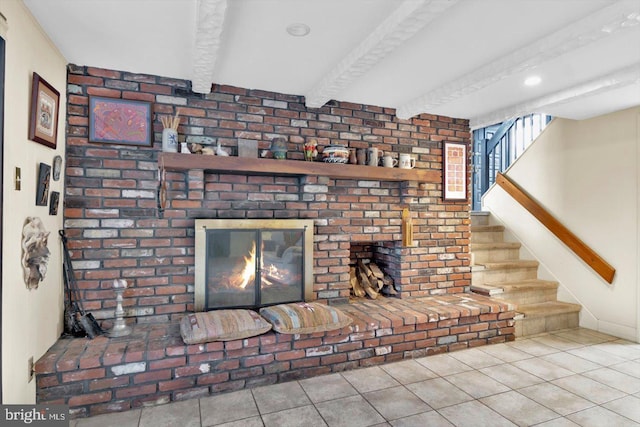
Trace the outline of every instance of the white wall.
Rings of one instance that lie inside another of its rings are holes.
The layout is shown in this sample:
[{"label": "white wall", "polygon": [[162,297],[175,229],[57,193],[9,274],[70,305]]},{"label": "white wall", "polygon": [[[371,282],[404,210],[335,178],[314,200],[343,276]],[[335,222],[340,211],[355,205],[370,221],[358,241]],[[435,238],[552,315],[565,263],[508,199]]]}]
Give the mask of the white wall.
[{"label": "white wall", "polygon": [[582,304],[581,325],[620,337],[640,342],[639,249],[640,196],[639,135],[640,106],[583,121],[555,119],[527,151],[505,174],[511,178],[567,227],[617,270],[613,282],[610,286],[499,187],[494,185],[483,198],[483,208],[492,212],[526,247],[560,283],[559,299]]},{"label": "white wall", "polygon": [[[63,292],[60,242],[57,231],[62,227],[63,177],[58,181],[51,181],[50,189],[61,193],[58,216],[49,216],[48,207],[35,205],[37,166],[41,162],[51,165],[55,155],[61,155],[64,160],[66,100],[66,61],[42,31],[20,0],[1,0],[0,11],[7,19],[6,41],[5,76],[3,208],[2,307],[2,378],[3,404],[35,403],[35,380],[28,382],[28,358],[33,356],[36,361],[58,338],[62,330],[62,318]],[[35,71],[61,93],[58,127],[57,146],[55,150],[28,139],[29,114],[32,74]],[[21,263],[21,235],[24,222],[27,216],[36,216],[41,218],[47,231],[51,232],[48,243],[51,254],[46,277],[36,290],[27,290],[23,278]],[[14,189],[14,169],[20,166],[22,173],[22,188],[19,192]]]}]

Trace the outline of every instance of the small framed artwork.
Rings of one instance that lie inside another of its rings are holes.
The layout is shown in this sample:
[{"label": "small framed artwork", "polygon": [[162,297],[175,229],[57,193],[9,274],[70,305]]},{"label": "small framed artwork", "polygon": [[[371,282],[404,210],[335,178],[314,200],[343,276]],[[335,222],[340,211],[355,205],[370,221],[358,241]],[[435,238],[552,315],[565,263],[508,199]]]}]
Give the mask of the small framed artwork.
[{"label": "small framed artwork", "polygon": [[60,193],[56,191],[52,191],[51,194],[49,208],[49,215],[57,215],[58,211],[59,199]]},{"label": "small framed artwork", "polygon": [[453,201],[462,201],[467,200],[467,148],[466,144],[460,143],[444,142],[443,149],[443,199]]},{"label": "small framed artwork", "polygon": [[94,142],[138,146],[152,146],[151,104],[149,102],[89,96],[89,141]]},{"label": "small framed artwork", "polygon": [[60,93],[35,72],[34,71],[32,81],[31,105],[30,116],[29,139],[52,148],[56,148],[57,142],[57,135]]},{"label": "small framed artwork", "polygon": [[52,173],[52,179],[57,182],[60,178],[61,171],[62,165],[62,158],[60,155],[56,155],[53,160]]},{"label": "small framed artwork", "polygon": [[37,184],[36,205],[39,206],[48,206],[48,199],[50,183],[51,168],[52,167],[44,163],[39,164]]}]

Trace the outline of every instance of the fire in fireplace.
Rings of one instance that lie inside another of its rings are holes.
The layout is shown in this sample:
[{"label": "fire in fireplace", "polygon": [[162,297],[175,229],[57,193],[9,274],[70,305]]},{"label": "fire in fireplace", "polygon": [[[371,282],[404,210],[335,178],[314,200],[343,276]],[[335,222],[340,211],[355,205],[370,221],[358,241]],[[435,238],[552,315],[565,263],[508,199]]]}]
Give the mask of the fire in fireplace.
[{"label": "fire in fireplace", "polygon": [[204,311],[221,308],[254,308],[276,304],[312,300],[313,270],[313,220],[231,220],[197,219],[195,225],[195,311]]}]

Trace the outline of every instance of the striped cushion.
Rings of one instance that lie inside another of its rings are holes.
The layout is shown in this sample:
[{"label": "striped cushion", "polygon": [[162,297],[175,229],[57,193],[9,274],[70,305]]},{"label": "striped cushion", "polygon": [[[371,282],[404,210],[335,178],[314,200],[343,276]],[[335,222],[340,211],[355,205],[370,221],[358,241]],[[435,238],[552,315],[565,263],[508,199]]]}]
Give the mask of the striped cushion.
[{"label": "striped cushion", "polygon": [[260,309],[260,313],[266,320],[272,324],[275,331],[285,334],[300,334],[327,331],[342,328],[352,323],[352,319],[341,311],[333,306],[313,302],[309,303],[300,302],[300,303],[283,304]]},{"label": "striped cushion", "polygon": [[181,334],[183,339],[186,344],[195,344],[213,341],[227,341],[246,338],[262,334],[270,330],[271,326],[268,322],[255,312],[250,310],[239,310],[218,310],[206,312],[200,312],[187,315],[181,320],[180,327]]}]

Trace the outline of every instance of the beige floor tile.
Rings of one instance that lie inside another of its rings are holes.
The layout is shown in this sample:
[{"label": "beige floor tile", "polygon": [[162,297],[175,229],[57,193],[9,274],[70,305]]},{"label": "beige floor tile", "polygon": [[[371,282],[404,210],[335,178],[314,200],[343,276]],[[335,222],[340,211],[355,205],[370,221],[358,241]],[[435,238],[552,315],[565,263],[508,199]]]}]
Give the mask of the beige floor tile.
[{"label": "beige floor tile", "polygon": [[604,426],[627,427],[638,426],[638,423],[631,420],[605,408],[599,406],[591,408],[573,414],[567,415],[567,418],[575,422],[583,427],[600,427]]},{"label": "beige floor tile", "polygon": [[414,394],[402,386],[366,393],[362,395],[385,419],[392,420],[424,412],[431,410],[431,408]]},{"label": "beige floor tile", "polygon": [[324,375],[299,381],[300,384],[309,397],[312,402],[317,403],[322,401],[331,400],[358,394],[357,390],[339,373],[334,374]]},{"label": "beige floor tile", "polygon": [[519,393],[556,412],[562,415],[566,415],[595,406],[595,404],[555,385],[550,383],[543,383],[518,390]]},{"label": "beige floor tile", "polygon": [[603,367],[601,365],[566,352],[561,352],[539,357],[539,358],[576,373],[580,373],[591,370],[597,369]]},{"label": "beige floor tile", "polygon": [[265,427],[297,427],[301,426],[308,427],[325,427],[327,425],[317,410],[313,405],[309,405],[266,414],[262,416]]},{"label": "beige floor tile", "polygon": [[503,427],[510,427],[516,425],[507,419],[486,406],[477,401],[471,401],[440,409],[438,412],[458,427],[476,427],[480,426]]},{"label": "beige floor tile", "polygon": [[508,343],[507,345],[524,352],[532,355],[533,356],[541,356],[558,352],[559,350],[553,347],[534,341],[531,339],[521,339],[523,340],[518,340]]},{"label": "beige floor tile", "polygon": [[436,378],[406,385],[407,388],[428,404],[432,408],[437,409],[456,404],[468,401],[473,400],[473,397],[469,395],[443,378]]},{"label": "beige floor tile", "polygon": [[[259,412],[250,389],[235,392],[206,397],[200,399],[200,408],[203,426],[210,426],[250,418],[259,415]],[[232,412],[229,408],[233,408]]]},{"label": "beige floor tile", "polygon": [[620,357],[606,351],[595,348],[595,346],[589,346],[576,349],[569,350],[568,352],[574,355],[601,365],[604,366],[609,366],[611,365],[625,362],[627,359]]},{"label": "beige floor tile", "polygon": [[[240,420],[234,421],[228,423],[218,424],[214,427],[264,427],[262,419],[259,415],[254,417],[252,417]],[[205,427],[212,427],[210,426],[202,425]]]},{"label": "beige floor tile", "polygon": [[595,403],[600,404],[624,397],[626,393],[586,377],[578,374],[568,377],[560,378],[551,382],[559,387],[560,387]]},{"label": "beige floor tile", "polygon": [[266,386],[253,389],[253,395],[261,415],[311,404],[311,402],[298,382],[288,382]]},{"label": "beige floor tile", "polygon": [[450,375],[471,370],[474,369],[469,366],[452,357],[450,354],[440,354],[416,359],[416,361],[440,376]]},{"label": "beige floor tile", "polygon": [[507,386],[478,371],[470,371],[449,376],[448,375],[445,379],[476,399],[496,394],[505,392],[510,390]]},{"label": "beige floor tile", "polygon": [[582,373],[583,376],[587,377],[629,394],[640,392],[640,379],[609,368],[602,368]]},{"label": "beige floor tile", "polygon": [[631,343],[626,341],[617,340],[613,342],[608,342],[595,345],[592,347],[610,353],[628,360],[634,360],[640,358],[640,344]]},{"label": "beige floor tile", "polygon": [[414,360],[404,360],[406,361],[397,362],[386,365],[381,365],[380,367],[397,381],[402,384],[407,384],[437,377],[437,374],[436,374],[421,364]]},{"label": "beige floor tile", "polygon": [[629,361],[609,366],[613,369],[631,376],[638,378],[640,378],[640,361]]},{"label": "beige floor tile", "polygon": [[510,364],[504,364],[481,369],[480,372],[488,376],[512,389],[517,389],[544,382],[544,380],[517,367]]},{"label": "beige floor tile", "polygon": [[604,334],[599,333],[595,331],[591,331],[581,328],[569,330],[555,333],[552,334],[568,340],[573,341],[586,345],[592,345],[604,342],[617,340],[617,338]]},{"label": "beige floor tile", "polygon": [[349,383],[361,393],[392,387],[400,385],[396,380],[379,367],[372,367],[343,372],[342,375]]},{"label": "beige floor tile", "polygon": [[517,349],[509,345],[505,344],[494,344],[480,347],[479,350],[489,354],[505,362],[512,362],[526,359],[534,357],[530,354]]},{"label": "beige floor tile", "polygon": [[572,421],[564,417],[560,417],[543,423],[537,424],[536,427],[579,427],[579,425]]},{"label": "beige floor tile", "polygon": [[389,423],[394,427],[416,427],[420,426],[437,427],[451,427],[454,425],[436,411],[431,411],[392,421]]},{"label": "beige floor tile", "polygon": [[481,402],[519,426],[527,426],[555,419],[560,415],[515,391],[510,391],[505,393],[490,396],[480,399]]},{"label": "beige floor tile", "polygon": [[573,372],[547,361],[540,358],[533,359],[529,359],[521,361],[514,362],[511,364],[532,374],[548,381],[575,374]]},{"label": "beige floor tile", "polygon": [[330,427],[362,427],[385,422],[384,418],[361,396],[358,395],[335,400],[318,403],[316,406],[321,415]]},{"label": "beige floor tile", "polygon": [[531,338],[532,340],[545,345],[564,351],[568,350],[582,347],[584,345],[573,341],[567,340],[561,337],[549,334],[545,335]]},{"label": "beige floor tile", "polygon": [[498,365],[498,364],[502,363],[502,360],[488,354],[484,352],[479,349],[474,348],[450,353],[452,357],[475,369],[478,369],[490,366]]},{"label": "beige floor tile", "polygon": [[140,421],[141,409],[136,409],[118,413],[100,415],[71,421],[70,426],[73,426],[73,422],[76,422],[75,427],[111,427],[115,425],[119,427],[137,427]]},{"label": "beige floor tile", "polygon": [[[173,427],[177,425],[185,427],[201,427],[201,422],[199,402],[198,398],[184,401],[172,403],[165,405],[143,408],[140,418],[139,427]],[[111,424],[116,425],[121,426],[118,424]]]},{"label": "beige floor tile", "polygon": [[633,420],[638,423],[640,423],[640,398],[635,396],[628,396],[623,398],[612,401],[602,405],[604,407],[621,415]]}]

